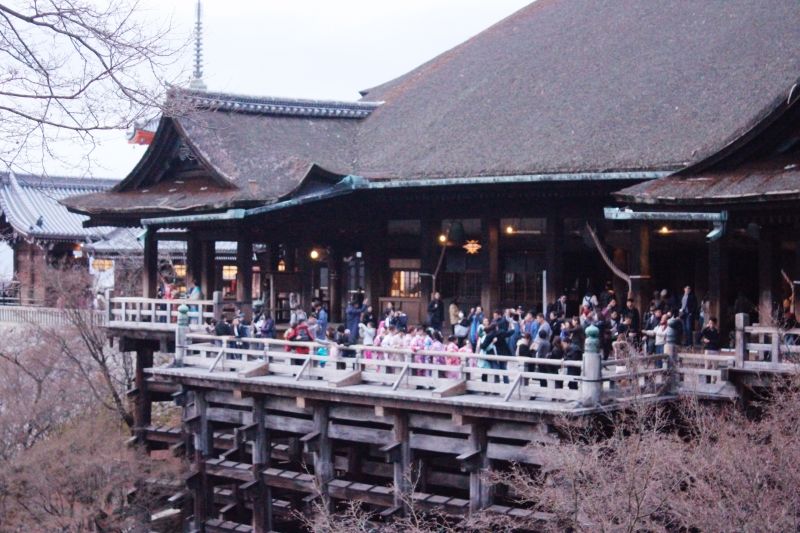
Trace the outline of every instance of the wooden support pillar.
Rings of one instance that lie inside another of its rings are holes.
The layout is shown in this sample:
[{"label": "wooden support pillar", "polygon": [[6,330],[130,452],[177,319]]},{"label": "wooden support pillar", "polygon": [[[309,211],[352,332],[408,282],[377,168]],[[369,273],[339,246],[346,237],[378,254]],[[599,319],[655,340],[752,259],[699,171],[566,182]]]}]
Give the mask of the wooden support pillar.
[{"label": "wooden support pillar", "polygon": [[204,391],[195,391],[195,412],[199,418],[195,436],[195,463],[198,469],[193,491],[195,529],[204,531],[206,521],[214,516],[213,486],[206,472],[206,460],[214,454],[213,435],[213,430],[208,418],[208,404]]},{"label": "wooden support pillar", "polygon": [[186,267],[186,275],[185,284],[187,291],[192,287],[193,283],[200,283],[202,269],[201,264],[202,263],[201,256],[202,253],[200,241],[196,236],[190,234],[189,238],[187,240]]},{"label": "wooden support pillar", "polygon": [[388,259],[386,255],[387,237],[387,228],[385,222],[376,228],[374,236],[366,242],[364,252],[366,287],[366,299],[372,304],[375,311],[380,312],[379,298],[388,295],[386,280],[386,273],[388,269]]},{"label": "wooden support pillar", "polygon": [[[420,252],[421,273],[426,275],[421,276],[420,281],[420,298],[423,310],[427,308],[427,304],[431,300],[433,292],[433,280],[432,276],[435,272],[438,259],[442,249],[438,238],[441,232],[440,224],[429,217],[425,217],[421,219]],[[422,315],[426,315],[423,311]]]},{"label": "wooden support pillar", "polygon": [[[614,292],[617,297],[617,306],[623,306],[628,295],[628,286],[624,280],[612,275],[611,279],[614,287]],[[625,251],[621,248],[615,247],[613,250],[612,261],[615,266],[624,272],[628,264],[628,258]]]},{"label": "wooden support pillar", "polygon": [[499,292],[500,275],[499,260],[499,246],[500,220],[495,218],[487,218],[481,220],[482,226],[482,239],[484,243],[484,247],[481,251],[484,263],[481,282],[481,305],[486,316],[490,316],[492,311],[498,306],[500,297]]},{"label": "wooden support pillar", "polygon": [[143,297],[148,298],[155,298],[157,294],[158,284],[158,242],[156,238],[155,230],[149,228],[145,233],[144,240],[143,261],[144,259],[143,284]]},{"label": "wooden support pillar", "polygon": [[237,283],[236,290],[237,302],[244,315],[246,320],[252,320],[252,281],[253,259],[252,261],[253,250],[252,241],[248,238],[243,237],[237,243],[237,253],[236,257],[237,271]]},{"label": "wooden support pillar", "polygon": [[[650,254],[650,226],[646,223],[639,222],[634,224],[631,230],[631,253],[629,259],[631,277],[632,293],[631,297],[634,299],[635,305],[641,313],[647,312],[649,305],[651,286],[649,276],[651,275]],[[625,305],[621,301],[619,305]]]},{"label": "wooden support pillar", "polygon": [[476,512],[487,507],[491,504],[491,485],[488,481],[484,479],[485,473],[490,468],[490,461],[486,453],[488,441],[486,427],[483,423],[476,422],[471,425],[469,441],[470,447],[474,450],[478,451],[477,461],[470,469],[470,478],[469,482],[470,492],[470,512]]},{"label": "wooden support pillar", "polygon": [[329,321],[338,323],[343,321],[342,306],[342,277],[341,273],[342,263],[342,259],[340,251],[335,248],[331,248],[328,254],[327,260],[328,276],[329,306]]},{"label": "wooden support pillar", "polygon": [[262,472],[270,467],[271,453],[271,441],[269,429],[266,427],[265,420],[266,415],[263,397],[255,397],[253,401],[253,421],[256,426],[252,456],[254,481],[256,481],[255,490],[252,505],[253,509],[252,524],[254,533],[266,533],[273,530],[272,490],[263,480]]},{"label": "wooden support pillar", "polygon": [[762,228],[760,238],[758,242],[758,299],[759,321],[760,325],[769,325],[772,319],[773,301],[775,299],[774,288],[774,280],[779,271],[775,260],[776,250],[777,248],[771,228]]},{"label": "wooden support pillar", "polygon": [[313,418],[314,430],[318,435],[319,442],[317,447],[313,454],[314,468],[316,482],[326,505],[330,506],[330,500],[328,494],[328,483],[334,479],[333,447],[328,434],[329,422],[329,410],[327,405],[317,403],[314,407]]},{"label": "wooden support pillar", "polygon": [[394,505],[397,508],[405,508],[410,496],[411,480],[411,465],[412,457],[409,432],[408,414],[404,412],[399,412],[394,414],[393,436],[395,443],[399,443],[399,447],[393,465]]},{"label": "wooden support pillar", "polygon": [[563,260],[564,226],[563,221],[559,213],[548,215],[546,225],[546,251],[545,255],[547,276],[547,292],[546,297],[548,304],[553,304],[564,291]]},{"label": "wooden support pillar", "polygon": [[199,281],[201,290],[205,299],[211,299],[213,293],[216,289],[215,268],[215,241],[207,241],[205,240],[200,242],[199,273]]},{"label": "wooden support pillar", "polygon": [[153,367],[153,359],[154,349],[150,343],[140,341],[136,350],[135,379],[135,385],[137,392],[135,399],[134,418],[134,423],[135,433],[141,443],[143,440],[144,432],[144,428],[151,424],[151,412],[152,414],[151,402],[147,388],[147,376],[143,370]]},{"label": "wooden support pillar", "polygon": [[728,298],[729,273],[728,266],[728,254],[725,243],[725,239],[719,239],[708,244],[708,295],[710,303],[710,312],[711,316],[717,317],[719,321],[719,327],[722,338],[726,338],[727,333],[733,325],[730,319],[727,317],[725,312],[727,308]]}]

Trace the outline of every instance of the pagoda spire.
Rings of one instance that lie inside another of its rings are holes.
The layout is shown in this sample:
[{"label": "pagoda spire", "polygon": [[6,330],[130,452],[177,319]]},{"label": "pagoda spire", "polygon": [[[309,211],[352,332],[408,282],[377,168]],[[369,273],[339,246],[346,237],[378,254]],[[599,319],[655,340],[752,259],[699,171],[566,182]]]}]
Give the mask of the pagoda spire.
[{"label": "pagoda spire", "polygon": [[206,90],[206,86],[203,80],[202,49],[202,11],[201,0],[198,0],[196,10],[195,37],[195,48],[194,69],[193,78],[189,85],[190,89],[199,90]]}]

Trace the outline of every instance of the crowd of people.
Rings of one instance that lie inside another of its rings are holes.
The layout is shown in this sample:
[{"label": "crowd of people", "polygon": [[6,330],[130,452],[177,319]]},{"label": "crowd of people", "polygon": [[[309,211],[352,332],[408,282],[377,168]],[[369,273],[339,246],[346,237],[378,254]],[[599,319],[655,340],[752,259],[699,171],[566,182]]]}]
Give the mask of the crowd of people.
[{"label": "crowd of people", "polygon": [[[651,354],[663,354],[670,327],[674,328],[679,342],[711,352],[719,351],[723,346],[717,318],[711,316],[705,301],[698,301],[690,285],[678,296],[664,290],[655,293],[646,311],[641,314],[632,298],[620,300],[609,282],[603,291],[596,294],[588,290],[580,301],[569,301],[566,295],[562,295],[542,312],[522,306],[486,311],[479,306],[462,309],[455,300],[446,308],[439,292],[434,294],[427,307],[427,323],[409,325],[409,317],[390,303],[377,311],[363,296],[354,298],[343,312],[343,323],[335,327],[329,324],[328,311],[320,301],[314,300],[308,313],[299,306],[292,310],[290,322],[282,338],[288,341],[303,342],[314,341],[322,346],[317,353],[326,356],[334,344],[344,357],[356,354],[351,346],[375,347],[373,351],[363,349],[365,357],[383,358],[386,350],[406,349],[414,352],[441,352],[441,356],[414,355],[414,362],[459,365],[465,354],[489,355],[578,361],[582,359],[587,327],[598,327],[601,350],[604,358],[621,358],[632,352]],[[257,308],[253,320],[248,322],[241,313],[210,326],[209,331],[219,335],[275,338],[278,333],[274,319]],[[475,365],[490,368],[505,368],[501,359],[468,357]],[[299,353],[308,353],[309,349],[297,348]],[[539,366],[538,371],[547,371],[547,367]],[[448,358],[447,353],[459,353]]]}]

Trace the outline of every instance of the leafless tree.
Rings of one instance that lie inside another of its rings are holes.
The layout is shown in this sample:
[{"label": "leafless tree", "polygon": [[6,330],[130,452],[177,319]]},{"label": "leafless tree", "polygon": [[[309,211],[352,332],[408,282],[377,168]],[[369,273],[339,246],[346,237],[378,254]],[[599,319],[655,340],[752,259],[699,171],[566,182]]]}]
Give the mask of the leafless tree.
[{"label": "leafless tree", "polygon": [[77,144],[86,156],[92,151],[96,132],[129,128],[135,121],[155,117],[163,100],[168,76],[182,46],[170,33],[170,25],[146,17],[136,0],[18,0],[0,3],[0,53],[4,58],[0,63],[0,120],[3,126],[0,136],[0,159],[13,169],[29,170],[32,165],[39,167],[44,159],[59,158],[58,144],[68,145],[73,156]]}]

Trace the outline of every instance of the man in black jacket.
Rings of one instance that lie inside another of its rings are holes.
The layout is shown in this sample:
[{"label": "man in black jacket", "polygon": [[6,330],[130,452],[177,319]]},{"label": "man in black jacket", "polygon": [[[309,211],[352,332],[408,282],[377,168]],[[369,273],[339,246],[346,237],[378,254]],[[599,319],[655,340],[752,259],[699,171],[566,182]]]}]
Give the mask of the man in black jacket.
[{"label": "man in black jacket", "polygon": [[440,331],[444,321],[444,306],[439,292],[435,292],[427,308],[429,325],[435,330]]}]

